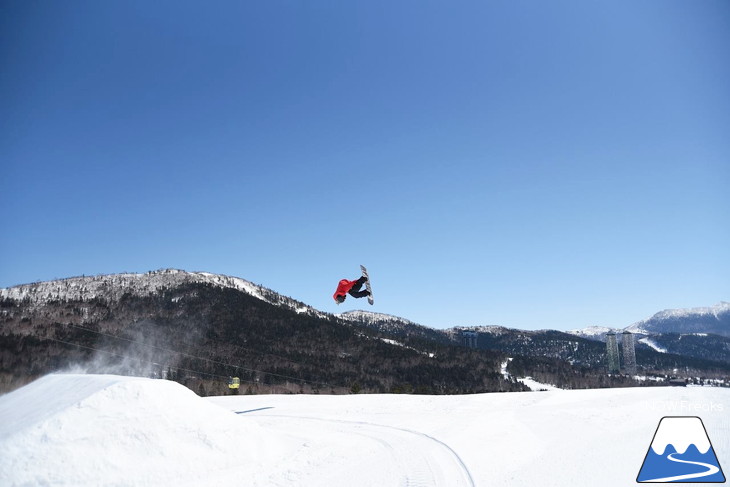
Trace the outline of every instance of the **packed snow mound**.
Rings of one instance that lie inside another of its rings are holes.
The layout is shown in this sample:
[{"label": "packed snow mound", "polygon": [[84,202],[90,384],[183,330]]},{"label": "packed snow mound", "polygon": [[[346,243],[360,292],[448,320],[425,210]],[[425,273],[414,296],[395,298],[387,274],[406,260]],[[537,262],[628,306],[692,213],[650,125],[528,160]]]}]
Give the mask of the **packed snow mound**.
[{"label": "packed snow mound", "polygon": [[204,480],[212,469],[227,469],[247,464],[255,465],[270,453],[274,439],[262,433],[258,425],[200,398],[184,386],[170,381],[105,375],[77,375],[53,374],[0,398],[0,485],[97,485],[101,484],[148,485],[167,485]]},{"label": "packed snow mound", "polygon": [[[730,389],[713,387],[681,388],[662,387],[444,396],[390,395],[243,395],[201,399],[181,385],[161,380],[89,375],[52,375],[0,398],[0,486],[62,485],[67,486],[133,485],[158,486],[275,486],[348,487],[417,485],[422,486],[472,486],[548,487],[581,486],[610,487],[633,484],[650,443],[659,450],[667,443],[682,449],[688,443],[704,448],[707,435],[721,465],[730,465],[730,437],[727,419]],[[674,427],[653,440],[659,417],[700,416],[708,431],[704,437],[693,427],[686,432]]]}]

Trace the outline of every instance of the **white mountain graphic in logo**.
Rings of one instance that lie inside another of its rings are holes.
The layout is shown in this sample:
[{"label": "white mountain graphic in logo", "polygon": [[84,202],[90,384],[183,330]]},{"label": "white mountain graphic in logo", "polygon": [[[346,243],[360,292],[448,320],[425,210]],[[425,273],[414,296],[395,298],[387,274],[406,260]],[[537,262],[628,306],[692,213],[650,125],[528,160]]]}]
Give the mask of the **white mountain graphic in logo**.
[{"label": "white mountain graphic in logo", "polygon": [[660,422],[637,478],[637,482],[657,483],[676,482],[724,483],[726,480],[701,419],[697,417],[663,417]]}]

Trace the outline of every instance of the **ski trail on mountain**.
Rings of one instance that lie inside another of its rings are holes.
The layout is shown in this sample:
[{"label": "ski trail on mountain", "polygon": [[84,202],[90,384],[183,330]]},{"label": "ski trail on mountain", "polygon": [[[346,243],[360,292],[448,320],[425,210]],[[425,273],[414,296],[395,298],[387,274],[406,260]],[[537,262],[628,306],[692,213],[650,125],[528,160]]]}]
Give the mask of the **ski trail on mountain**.
[{"label": "ski trail on mountain", "polygon": [[[367,422],[289,415],[263,414],[254,416],[261,426],[278,429],[283,432],[290,431],[293,427],[302,428],[302,422],[309,422],[320,435],[325,431],[332,444],[315,445],[307,443],[309,458],[303,468],[317,470],[318,477],[325,468],[330,471],[329,481],[338,480],[340,484],[345,483],[355,468],[371,476],[374,468],[384,476],[377,485],[389,485],[423,487],[448,485],[456,487],[463,486],[474,487],[475,483],[470,472],[459,455],[447,444],[429,435],[413,430]],[[347,446],[344,450],[350,452],[330,462],[325,458],[322,464],[312,458],[312,450],[323,452],[330,450],[343,451],[343,444]],[[291,471],[286,474],[290,480],[293,474],[301,481],[306,472],[297,472],[296,459]],[[338,475],[338,469],[343,476]]]},{"label": "ski trail on mountain", "polygon": [[672,482],[693,479],[700,478],[713,475],[721,470],[717,467],[707,463],[683,460],[673,457],[679,453],[674,453],[667,456],[667,458],[671,461],[679,463],[695,465],[707,468],[707,471],[696,473],[648,480],[643,482]]}]

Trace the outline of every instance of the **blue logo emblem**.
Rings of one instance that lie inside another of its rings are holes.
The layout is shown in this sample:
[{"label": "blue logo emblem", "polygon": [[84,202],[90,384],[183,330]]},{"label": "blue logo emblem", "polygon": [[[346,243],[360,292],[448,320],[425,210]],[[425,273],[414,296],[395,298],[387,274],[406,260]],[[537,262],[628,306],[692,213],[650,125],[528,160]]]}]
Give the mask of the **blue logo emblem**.
[{"label": "blue logo emblem", "polygon": [[724,483],[726,480],[703,423],[699,417],[664,417],[660,421],[637,478],[638,483],[688,482],[717,483]]}]

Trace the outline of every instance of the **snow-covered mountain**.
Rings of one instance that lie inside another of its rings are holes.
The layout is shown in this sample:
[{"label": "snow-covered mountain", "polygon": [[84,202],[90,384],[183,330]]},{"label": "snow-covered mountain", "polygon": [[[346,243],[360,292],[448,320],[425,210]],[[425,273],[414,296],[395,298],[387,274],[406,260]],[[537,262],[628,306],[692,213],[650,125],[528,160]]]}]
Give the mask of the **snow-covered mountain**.
[{"label": "snow-covered mountain", "polygon": [[635,323],[622,329],[598,326],[594,326],[568,331],[568,333],[590,339],[604,341],[608,332],[619,333],[625,331],[648,336],[670,333],[679,334],[712,334],[730,337],[730,303],[722,302],[712,307],[708,307],[681,309],[670,309],[659,312],[647,319]]},{"label": "snow-covered mountain", "polygon": [[704,333],[730,337],[730,302],[721,302],[712,307],[681,309],[670,309],[659,312],[647,319],[637,322],[625,329],[633,333],[637,333],[649,335],[669,333],[682,334]]},{"label": "snow-covered mountain", "polygon": [[378,324],[385,331],[397,331],[407,326],[414,325],[421,326],[409,320],[392,315],[381,313],[372,312],[360,310],[355,310],[337,314],[336,316],[349,321],[371,324]]},{"label": "snow-covered mountain", "polygon": [[335,315],[341,319],[375,330],[379,333],[401,338],[406,338],[418,340],[421,339],[444,344],[452,344],[455,342],[444,331],[431,328],[415,323],[407,319],[387,314],[359,310],[357,311],[351,311]]},{"label": "snow-covered mountain", "polygon": [[730,303],[722,302],[712,307],[664,310],[647,319],[633,324],[623,329],[615,329],[595,326],[567,332],[574,335],[598,341],[605,342],[606,334],[610,332],[619,333],[630,331],[638,336],[637,345],[647,347],[657,352],[725,362],[730,361]]},{"label": "snow-covered mountain", "polygon": [[298,312],[324,317],[325,314],[303,303],[281,295],[271,290],[241,278],[204,272],[191,272],[174,269],[163,269],[145,273],[127,273],[104,275],[75,277],[57,280],[20,285],[0,290],[0,299],[11,299],[28,303],[32,305],[41,305],[55,301],[85,301],[101,298],[116,302],[126,295],[142,297],[185,284],[197,283],[242,291],[265,302]]},{"label": "snow-covered mountain", "polygon": [[[182,284],[201,283],[242,291],[265,302],[298,312],[322,317],[332,316],[303,303],[241,278],[204,272],[191,272],[174,269],[164,269],[145,273],[127,273],[77,277],[20,285],[0,290],[0,299],[12,299],[32,304],[43,304],[54,301],[74,301],[91,300],[98,297],[118,302],[126,293],[140,297]],[[628,326],[625,330],[646,335],[666,333],[688,334],[693,333],[708,333],[730,337],[730,303],[722,302],[712,307],[664,310],[647,319]],[[364,311],[352,311],[334,315],[350,322],[359,322],[386,332],[398,332],[411,327],[427,328],[404,318],[387,314]],[[568,331],[567,333],[586,338],[603,341],[607,332],[620,332],[624,330],[598,326],[591,326],[586,328]],[[500,335],[515,330],[500,326],[477,326],[473,327],[456,327],[449,329],[451,334],[466,330],[495,335]]]},{"label": "snow-covered mountain", "polygon": [[618,333],[623,330],[608,327],[598,326],[590,326],[585,328],[567,331],[567,333],[589,339],[601,341],[605,341],[606,335],[611,332]]},{"label": "snow-covered mountain", "polygon": [[[521,330],[498,326],[460,326],[444,329],[429,328],[402,317],[366,311],[351,311],[337,315],[329,314],[241,278],[207,273],[168,269],[140,274],[121,274],[80,277],[28,284],[0,290],[0,319],[6,324],[0,330],[0,337],[10,351],[28,346],[25,337],[30,336],[52,341],[52,347],[40,341],[33,355],[38,363],[22,365],[27,369],[44,371],[66,354],[69,344],[77,345],[86,339],[84,333],[98,333],[97,339],[125,333],[128,337],[154,336],[171,350],[186,346],[184,338],[194,336],[202,354],[212,348],[228,357],[234,347],[248,347],[255,342],[259,350],[268,352],[265,359],[272,367],[282,367],[275,362],[301,348],[308,350],[316,347],[335,361],[364,345],[360,342],[365,335],[378,338],[384,343],[402,346],[410,350],[431,350],[423,343],[430,342],[447,347],[465,347],[500,355],[547,358],[567,362],[566,369],[575,366],[588,367],[597,374],[605,358],[605,333],[618,330],[602,327],[593,327],[568,333],[552,330]],[[730,362],[730,339],[712,335],[712,327],[700,329],[688,335],[652,334],[649,340],[638,341],[641,348],[652,353],[663,352],[711,361]],[[677,320],[698,315],[717,323],[725,323],[730,304],[722,303],[714,308],[659,313],[654,318]],[[652,358],[646,362],[663,370],[672,359],[672,367],[676,369],[676,359]],[[345,339],[338,335],[345,324],[347,337],[354,333],[357,344],[343,345]],[[716,366],[695,362],[683,362],[683,367],[704,370]],[[145,357],[147,363],[169,363],[176,358]],[[299,374],[298,358],[285,363],[292,373]],[[7,368],[18,381],[17,364]],[[655,322],[648,320],[641,327],[642,332]],[[93,343],[86,342],[84,350],[93,350]],[[117,355],[129,355],[121,349],[113,349]],[[323,335],[318,330],[331,329],[332,333]],[[207,374],[213,372],[206,366],[201,366]],[[459,351],[472,358],[479,356]],[[257,368],[252,361],[248,368]]]},{"label": "snow-covered mountain", "polygon": [[453,327],[447,330],[448,333],[455,334],[457,335],[466,332],[481,333],[498,336],[512,333],[520,330],[497,325],[482,325],[480,326],[470,326],[466,327],[462,326]]},{"label": "snow-covered mountain", "polygon": [[[196,391],[220,393],[227,389],[228,377],[239,377],[242,389],[254,393],[320,391],[333,394],[351,391],[452,392],[517,389],[521,388],[492,375],[485,362],[495,369],[499,354],[487,351],[476,355],[454,344],[441,342],[435,347],[409,342],[410,335],[390,333],[391,325],[376,333],[367,328],[366,314],[347,319],[328,314],[243,279],[200,272],[163,270],[142,274],[124,274],[81,277],[24,285],[0,290],[0,349],[5,354],[0,362],[0,392],[18,387],[40,374],[72,366],[99,373],[131,374],[173,378]],[[384,315],[369,315],[372,322],[408,322]],[[461,374],[456,370],[469,364],[479,370],[478,377]],[[413,324],[409,326],[438,336],[438,331]]]},{"label": "snow-covered mountain", "polygon": [[695,445],[701,453],[705,453],[710,449],[711,445],[701,421],[699,417],[670,417],[663,418],[651,444],[651,448],[659,455],[663,455],[667,446],[672,445],[678,453],[682,454],[687,450],[690,445]]}]

